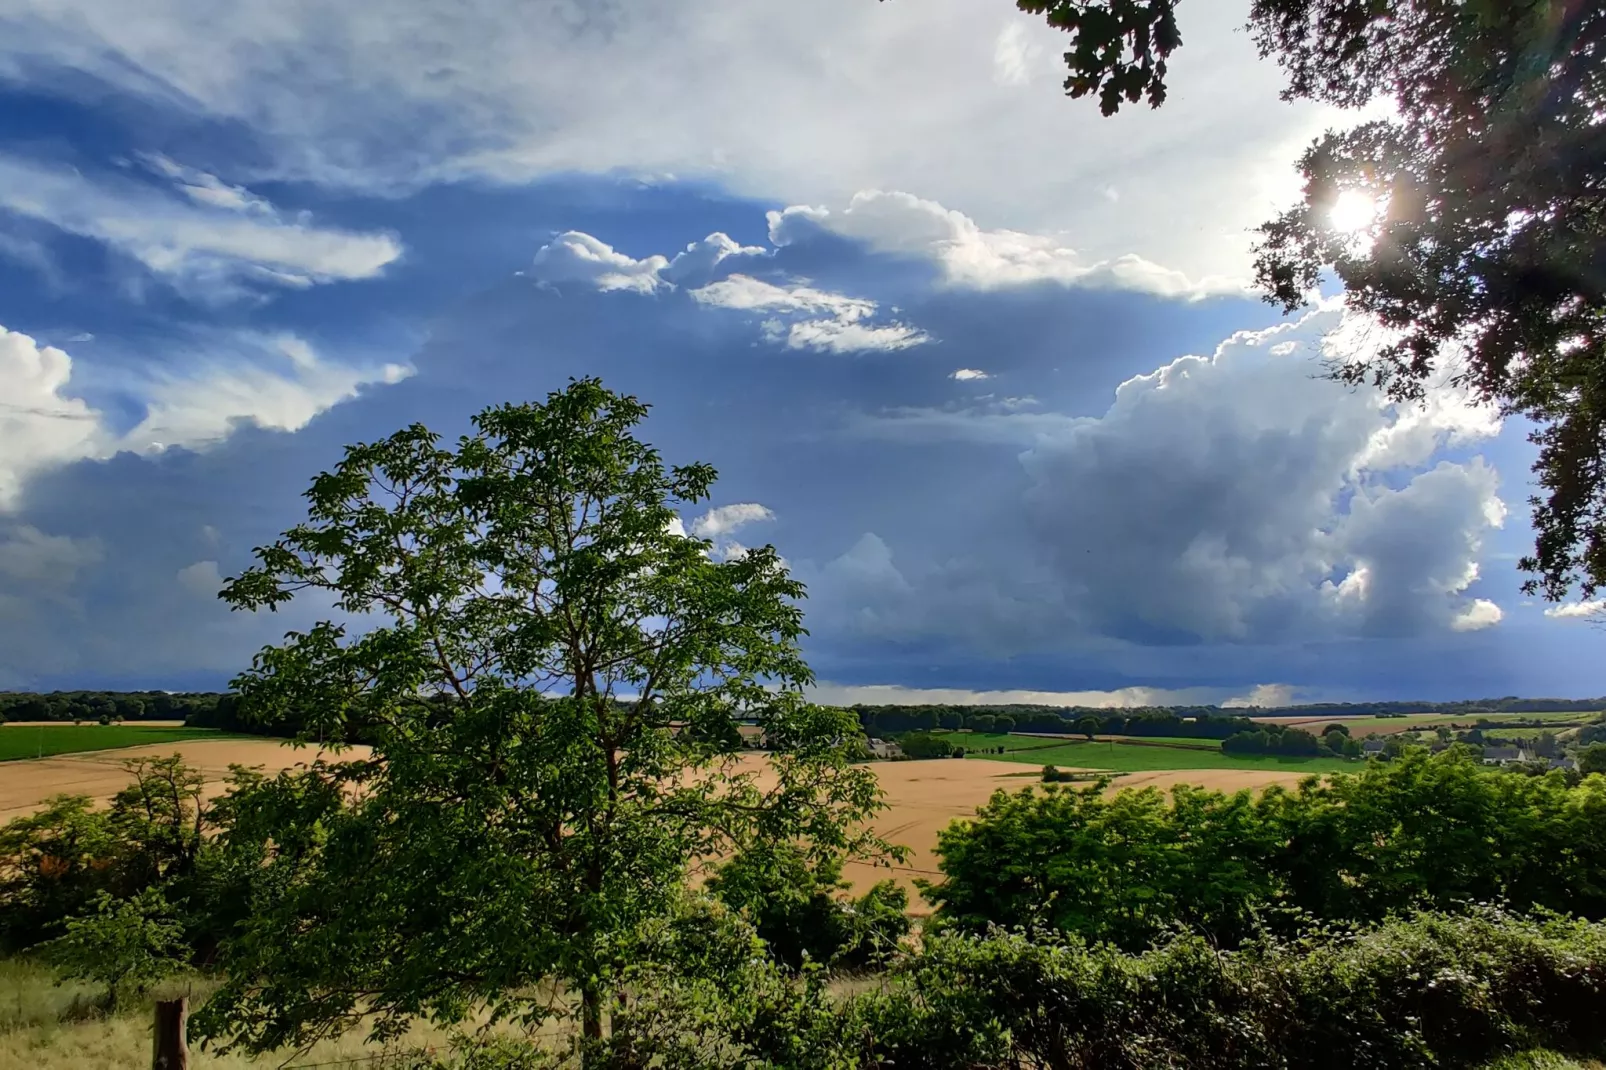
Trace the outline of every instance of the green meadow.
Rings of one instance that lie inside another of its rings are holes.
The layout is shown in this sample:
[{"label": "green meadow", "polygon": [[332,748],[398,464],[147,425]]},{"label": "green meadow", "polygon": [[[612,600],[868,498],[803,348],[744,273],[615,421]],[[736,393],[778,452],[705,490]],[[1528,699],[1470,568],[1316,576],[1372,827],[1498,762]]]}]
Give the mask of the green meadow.
[{"label": "green meadow", "polygon": [[218,737],[225,734],[216,729],[131,724],[103,725],[97,723],[78,725],[0,725],[0,761],[22,759]]},{"label": "green meadow", "polygon": [[954,732],[941,735],[971,752],[973,748],[1004,747],[1004,753],[978,756],[1042,766],[1051,764],[1066,768],[1100,769],[1120,773],[1173,770],[1210,769],[1264,769],[1316,773],[1355,771],[1360,763],[1343,759],[1229,755],[1221,752],[1218,742],[1210,740],[1186,740],[1182,746],[1170,746],[1178,740],[1126,739],[1087,741],[1061,741],[1027,736]]}]

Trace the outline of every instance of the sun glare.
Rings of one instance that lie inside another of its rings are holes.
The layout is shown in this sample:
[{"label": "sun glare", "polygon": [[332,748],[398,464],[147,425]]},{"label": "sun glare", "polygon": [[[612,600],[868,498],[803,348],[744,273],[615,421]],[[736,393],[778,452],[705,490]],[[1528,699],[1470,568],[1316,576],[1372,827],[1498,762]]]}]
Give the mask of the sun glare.
[{"label": "sun glare", "polygon": [[1367,193],[1357,190],[1346,190],[1340,193],[1328,214],[1329,224],[1337,231],[1351,234],[1359,232],[1370,226],[1376,219],[1378,212],[1378,201]]}]

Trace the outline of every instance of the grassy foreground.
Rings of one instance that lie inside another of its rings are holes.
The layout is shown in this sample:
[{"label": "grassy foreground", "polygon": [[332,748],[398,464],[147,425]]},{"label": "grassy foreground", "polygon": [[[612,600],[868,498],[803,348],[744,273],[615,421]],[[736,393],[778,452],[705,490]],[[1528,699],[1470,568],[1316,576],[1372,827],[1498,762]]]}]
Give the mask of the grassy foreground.
[{"label": "grassy foreground", "polygon": [[[99,1011],[96,988],[72,981],[57,984],[51,971],[28,959],[0,959],[0,1067],[39,1070],[143,1070],[150,1065],[152,999],[189,995],[193,1009],[201,1004],[214,986],[206,980],[173,982],[161,987],[150,998],[110,1016]],[[238,1054],[221,1056],[192,1045],[189,1065],[197,1070],[265,1070],[269,1068],[367,1068],[371,1070],[408,1066],[407,1049],[432,1048],[440,1053],[449,1049],[449,1034],[426,1025],[415,1027],[401,1042],[387,1048],[363,1043],[360,1030],[302,1052],[280,1051],[253,1057]],[[1480,1070],[1606,1070],[1603,1063],[1538,1049],[1503,1056],[1484,1065]],[[842,993],[876,986],[870,977],[832,985]],[[562,1043],[551,1026],[536,1035],[548,1043]]]},{"label": "grassy foreground", "polygon": [[[97,987],[70,981],[58,985],[48,968],[27,959],[0,959],[0,1067],[36,1070],[146,1070],[151,1064],[152,1000],[188,995],[193,1011],[216,986],[207,980],[170,982],[153,992],[150,998],[111,1016],[100,1012]],[[254,1057],[238,1054],[222,1056],[191,1046],[191,1068],[288,1068],[318,1066],[328,1070],[339,1067],[379,1068],[404,1065],[404,1051],[428,1046],[444,1051],[451,1040],[445,1031],[419,1025],[402,1041],[388,1048],[364,1043],[361,1030],[318,1045],[304,1053],[281,1051]]]},{"label": "grassy foreground", "polygon": [[1068,768],[1097,769],[1120,773],[1176,770],[1245,769],[1322,773],[1356,771],[1360,763],[1341,759],[1230,755],[1222,753],[1218,744],[1210,746],[1154,746],[1155,740],[1060,741],[1028,736],[953,732],[943,736],[968,750],[981,747],[1004,747],[1004,753],[976,756],[1042,766],[1050,764]]},{"label": "grassy foreground", "polygon": [[221,738],[226,734],[217,729],[137,725],[64,724],[44,726],[32,725],[0,725],[0,761],[24,759],[199,739]]}]

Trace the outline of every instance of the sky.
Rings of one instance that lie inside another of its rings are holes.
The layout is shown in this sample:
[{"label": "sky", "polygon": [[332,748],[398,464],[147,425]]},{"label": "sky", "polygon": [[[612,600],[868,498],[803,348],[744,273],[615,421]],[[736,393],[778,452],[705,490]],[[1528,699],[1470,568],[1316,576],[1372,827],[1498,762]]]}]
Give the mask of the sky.
[{"label": "sky", "polygon": [[1320,378],[1323,358],[1379,343],[1330,293],[1287,317],[1252,290],[1253,227],[1299,197],[1295,158],[1320,131],[1356,117],[1279,100],[1280,72],[1255,56],[1241,0],[1189,0],[1166,106],[1107,117],[1060,92],[1062,37],[1003,0],[701,0],[400,0],[382,5],[144,0],[132,19],[125,0],[0,0],[0,688],[222,688],[262,645],[321,616],[315,604],[259,615],[231,612],[215,595],[260,546],[303,517],[307,483],[352,444],[419,422],[455,436],[483,406],[539,398],[590,374],[653,405],[642,433],[672,462],[708,461],[721,472],[712,500],[683,518],[725,553],[770,542],[808,587],[806,649],[824,701],[1020,701],[1118,705],[1606,695],[1602,634],[1583,607],[1525,600],[1516,561],[1530,543],[1527,428],[1444,392],[1425,408],[1399,408]]}]

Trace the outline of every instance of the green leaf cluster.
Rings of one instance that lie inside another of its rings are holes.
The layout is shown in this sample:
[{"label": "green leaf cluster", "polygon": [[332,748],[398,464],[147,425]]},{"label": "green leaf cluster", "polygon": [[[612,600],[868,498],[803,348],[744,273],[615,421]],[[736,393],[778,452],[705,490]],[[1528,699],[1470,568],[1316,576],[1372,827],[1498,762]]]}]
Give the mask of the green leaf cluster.
[{"label": "green leaf cluster", "polygon": [[882,964],[894,955],[910,927],[907,892],[891,880],[876,883],[862,896],[849,899],[842,895],[852,886],[841,879],[841,861],[833,857],[811,863],[791,844],[756,843],[719,868],[706,885],[716,898],[749,919],[771,956],[793,971],[803,969],[806,963],[843,968],[862,969]]}]

